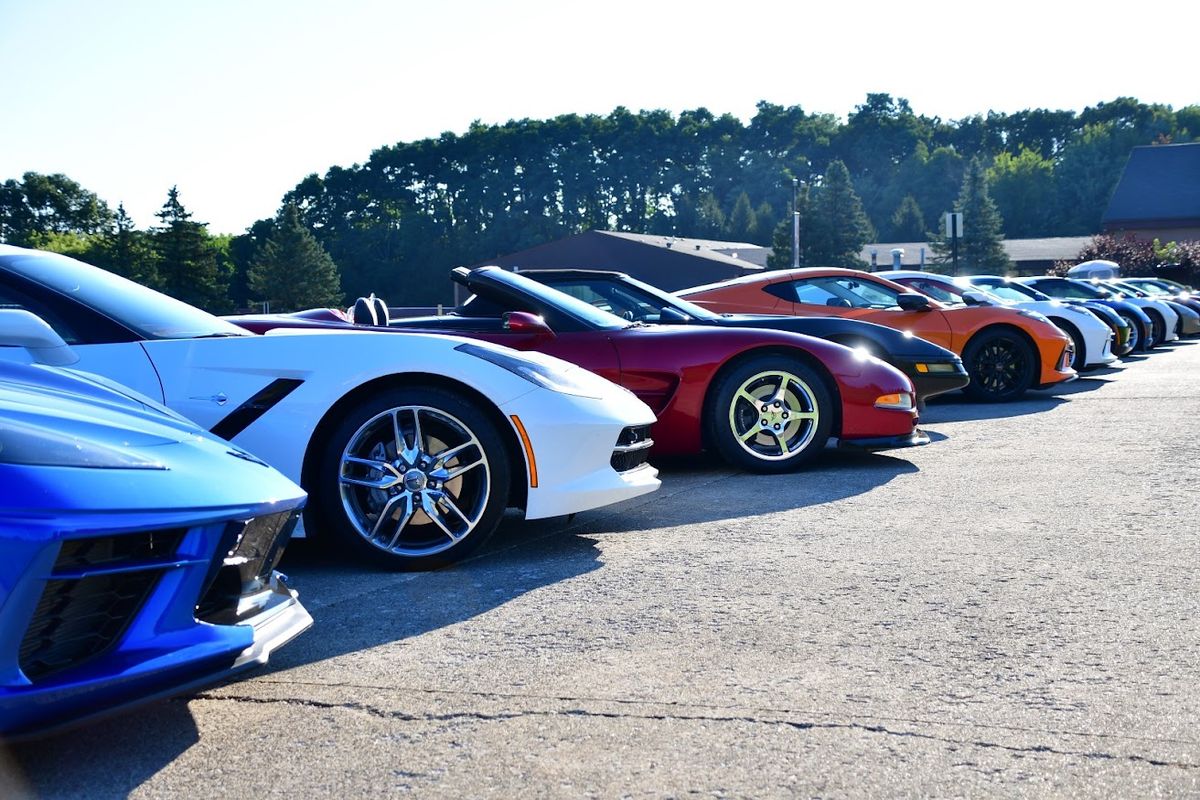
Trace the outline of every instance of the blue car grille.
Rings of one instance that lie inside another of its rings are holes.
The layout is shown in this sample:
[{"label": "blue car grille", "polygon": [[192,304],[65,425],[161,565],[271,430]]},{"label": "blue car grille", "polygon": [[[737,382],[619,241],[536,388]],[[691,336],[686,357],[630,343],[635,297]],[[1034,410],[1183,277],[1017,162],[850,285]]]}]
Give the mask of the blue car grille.
[{"label": "blue car grille", "polygon": [[269,588],[269,581],[299,516],[298,512],[287,511],[228,524],[222,540],[221,556],[214,561],[205,583],[205,589],[196,610],[196,619],[214,624],[237,624],[240,620],[239,601]]},{"label": "blue car grille", "polygon": [[46,583],[19,648],[19,665],[31,682],[77,666],[102,655],[116,644],[140,610],[162,573],[162,561],[173,556],[185,532],[180,528],[64,541],[56,560],[53,575]]}]

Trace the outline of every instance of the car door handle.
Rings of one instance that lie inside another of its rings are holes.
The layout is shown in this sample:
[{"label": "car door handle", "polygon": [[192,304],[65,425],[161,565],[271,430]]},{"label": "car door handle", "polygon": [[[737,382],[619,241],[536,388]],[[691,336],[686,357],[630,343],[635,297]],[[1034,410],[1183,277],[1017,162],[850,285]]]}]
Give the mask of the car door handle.
[{"label": "car door handle", "polygon": [[224,406],[228,401],[228,397],[223,392],[207,397],[199,396],[195,396],[188,398],[194,400],[204,400],[216,403],[221,406]]}]

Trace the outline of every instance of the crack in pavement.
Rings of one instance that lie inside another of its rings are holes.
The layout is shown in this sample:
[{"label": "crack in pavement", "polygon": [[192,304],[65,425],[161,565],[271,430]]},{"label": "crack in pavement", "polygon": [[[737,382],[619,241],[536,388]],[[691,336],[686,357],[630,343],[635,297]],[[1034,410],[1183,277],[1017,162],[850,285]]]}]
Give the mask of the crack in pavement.
[{"label": "crack in pavement", "polygon": [[398,710],[387,710],[369,704],[353,701],[337,703],[297,698],[268,698],[240,695],[200,693],[195,700],[269,705],[276,704],[295,705],[317,709],[359,711],[379,718],[411,722],[498,721],[536,717],[579,717],[622,720],[735,723],[786,727],[798,731],[823,730],[847,730],[985,749],[994,749],[1015,753],[1041,754],[1099,760],[1125,761],[1152,766],[1185,769],[1200,769],[1200,763],[1164,760],[1136,754],[1119,754],[1096,751],[1059,750],[1048,745],[1019,746],[981,740],[957,739],[922,732],[895,730],[884,726],[850,722],[801,722],[783,719],[768,719],[746,715],[740,716],[617,713],[576,708],[556,711],[548,710],[532,710],[495,713],[473,712],[456,712],[444,714],[415,714]]},{"label": "crack in pavement", "polygon": [[1195,747],[1200,746],[1200,741],[1160,737],[1150,737],[1065,729],[1039,728],[989,723],[888,716],[876,714],[847,714],[822,710],[733,704],[723,705],[691,701],[612,697],[596,695],[565,695],[435,688],[406,685],[389,686],[348,682],[327,682],[275,679],[273,675],[249,680],[248,685],[260,683],[278,686],[338,689],[494,699],[581,703],[606,703],[618,705],[670,707],[730,712],[737,711],[755,714],[829,717],[846,716],[852,719],[868,719],[916,725],[929,725],[990,730],[1054,736],[1068,736],[1154,744],[1175,744]]}]

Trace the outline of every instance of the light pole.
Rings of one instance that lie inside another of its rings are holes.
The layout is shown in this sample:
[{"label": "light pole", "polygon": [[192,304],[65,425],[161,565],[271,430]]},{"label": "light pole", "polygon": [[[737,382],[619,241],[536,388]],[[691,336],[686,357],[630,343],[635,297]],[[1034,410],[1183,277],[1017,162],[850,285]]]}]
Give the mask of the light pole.
[{"label": "light pole", "polygon": [[792,182],[793,186],[793,196],[792,200],[793,214],[793,227],[792,246],[793,254],[792,265],[793,269],[799,268],[800,264],[799,257],[800,229],[800,213],[798,207],[798,179],[793,178]]}]

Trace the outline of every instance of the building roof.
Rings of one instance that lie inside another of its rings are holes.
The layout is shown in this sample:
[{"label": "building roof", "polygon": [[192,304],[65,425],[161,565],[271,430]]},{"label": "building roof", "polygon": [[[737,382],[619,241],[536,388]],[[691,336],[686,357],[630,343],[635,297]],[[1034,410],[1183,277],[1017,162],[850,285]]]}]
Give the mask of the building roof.
[{"label": "building roof", "polygon": [[602,235],[616,237],[647,246],[660,247],[686,253],[690,255],[730,264],[742,269],[751,268],[765,268],[767,256],[771,253],[771,248],[744,242],[734,242],[611,231],[594,231]]},{"label": "building roof", "polygon": [[620,271],[669,291],[703,283],[721,280],[763,270],[763,265],[740,256],[745,251],[770,250],[752,244],[592,230],[484,261],[471,266],[496,265],[507,269],[578,268]]},{"label": "building roof", "polygon": [[1142,146],[1134,147],[1102,220],[1105,228],[1191,226],[1200,222],[1200,143]]},{"label": "building roof", "polygon": [[[1076,258],[1084,247],[1091,242],[1092,236],[1077,237],[1060,237],[1002,240],[1002,244],[1010,260],[1018,264],[1022,262],[1070,260]],[[933,263],[934,252],[929,242],[906,242],[902,243],[874,243],[865,245],[859,256],[870,265],[872,249],[877,253],[877,267],[887,269],[892,263],[891,249],[903,248],[901,264],[905,268],[921,266],[921,249],[924,248],[926,264]]]}]

